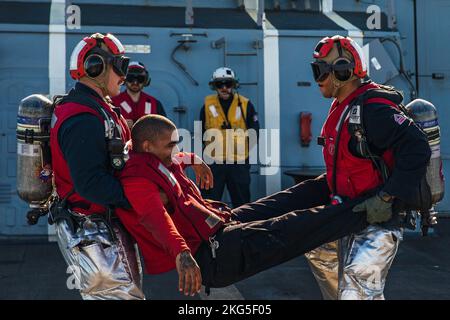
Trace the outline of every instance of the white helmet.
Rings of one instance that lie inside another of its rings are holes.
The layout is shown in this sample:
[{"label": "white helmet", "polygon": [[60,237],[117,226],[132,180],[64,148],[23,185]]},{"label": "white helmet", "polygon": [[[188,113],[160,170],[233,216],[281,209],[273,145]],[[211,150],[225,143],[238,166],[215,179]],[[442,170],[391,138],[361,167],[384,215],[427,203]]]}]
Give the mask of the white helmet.
[{"label": "white helmet", "polygon": [[215,70],[209,83],[211,90],[215,90],[214,84],[215,82],[224,81],[230,80],[234,82],[234,88],[236,88],[239,86],[239,82],[234,72],[231,68],[225,67],[221,67]]}]

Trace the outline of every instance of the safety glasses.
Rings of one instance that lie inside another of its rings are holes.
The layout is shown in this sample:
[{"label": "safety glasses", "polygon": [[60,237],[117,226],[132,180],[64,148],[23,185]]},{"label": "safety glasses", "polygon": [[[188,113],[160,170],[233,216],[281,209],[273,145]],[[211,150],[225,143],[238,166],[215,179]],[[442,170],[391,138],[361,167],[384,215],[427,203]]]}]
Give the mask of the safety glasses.
[{"label": "safety glasses", "polygon": [[220,89],[224,87],[226,87],[228,89],[234,87],[234,82],[229,80],[225,80],[227,81],[218,81],[214,82],[214,86],[216,89]]},{"label": "safety glasses", "polygon": [[128,73],[126,78],[126,82],[132,83],[135,82],[139,82],[137,83],[142,84],[147,81],[145,75],[132,74]]}]

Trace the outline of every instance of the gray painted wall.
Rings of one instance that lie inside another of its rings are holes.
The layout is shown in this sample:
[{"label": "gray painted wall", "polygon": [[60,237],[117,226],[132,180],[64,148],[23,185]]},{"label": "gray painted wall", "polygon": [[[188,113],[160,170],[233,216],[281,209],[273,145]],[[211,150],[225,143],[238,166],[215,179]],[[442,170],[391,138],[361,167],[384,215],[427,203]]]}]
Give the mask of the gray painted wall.
[{"label": "gray painted wall", "polygon": [[[151,46],[151,54],[129,54],[132,58],[141,61],[149,68],[153,84],[146,90],[162,101],[170,118],[180,127],[193,130],[193,121],[198,119],[204,95],[210,94],[208,84],[212,71],[223,64],[223,50],[211,48],[211,42],[223,37],[227,39],[227,51],[232,52],[254,52],[255,56],[233,56],[227,58],[227,64],[237,72],[241,82],[258,84],[243,85],[239,92],[254,101],[264,128],[264,49],[254,49],[253,42],[264,40],[264,31],[255,26],[247,29],[202,28],[174,28],[95,26],[82,26],[82,30],[74,31],[68,30],[66,34],[66,60],[68,64],[71,51],[82,36],[95,32],[113,32],[126,44],[146,44]],[[45,221],[34,227],[25,226],[26,205],[16,197],[15,187],[16,161],[15,131],[17,106],[21,98],[32,93],[47,93],[49,89],[48,78],[48,25],[0,24],[0,83],[0,179],[0,235],[20,235],[41,234],[47,231]],[[313,81],[309,66],[312,48],[322,37],[339,33],[346,35],[346,31],[334,24],[326,30],[321,24],[314,28],[314,16],[307,14],[304,18],[305,29],[279,30],[279,62],[280,78],[281,172],[304,166],[323,167],[321,148],[314,143],[327,113],[330,101],[323,99]],[[448,33],[450,29],[444,14],[450,13],[450,8],[445,1],[439,0],[428,1],[418,0],[419,10],[418,26],[420,73],[442,72],[450,74],[450,63],[436,52],[446,52],[448,45],[437,41],[436,30]],[[397,0],[395,4],[398,31],[378,32],[365,31],[365,43],[376,37],[392,36],[401,38],[401,45],[406,69],[415,74],[414,12],[411,0]],[[433,100],[438,108],[443,136],[443,154],[450,154],[449,130],[450,126],[445,105],[448,100],[449,80],[440,81],[420,77],[421,97]],[[176,56],[186,67],[200,85],[196,87],[170,60],[171,53],[180,38],[170,33],[204,33],[208,36],[196,36],[197,43],[191,45],[189,51],[178,51]],[[308,111],[313,113],[313,140],[309,148],[300,147],[298,119],[300,111]],[[265,195],[265,177],[258,174],[259,166],[252,166],[252,198],[256,199]],[[351,11],[364,12],[369,4],[348,0],[335,2],[336,11]],[[235,8],[238,1],[200,1],[194,1],[194,15],[196,7]],[[294,23],[296,11],[283,11],[289,7],[289,1],[280,1],[282,12],[272,13],[273,1],[266,1],[267,16],[281,14],[281,18],[292,17]],[[143,1],[133,0],[128,3],[135,5],[171,5],[181,7],[186,1]],[[399,63],[398,51],[389,42],[384,45],[395,65]],[[409,97],[409,91],[406,81],[398,77],[388,82],[406,91],[404,96]],[[81,4],[120,4],[120,1],[99,1],[79,0],[72,3]],[[292,179],[282,173],[282,188],[292,185]],[[448,196],[439,207],[440,210],[450,211]],[[174,112],[174,107],[184,106],[187,112],[183,114]],[[319,9],[319,1],[310,0],[311,9]],[[67,72],[66,89],[74,85]],[[387,1],[371,1],[384,9]],[[298,87],[299,81],[312,83],[310,87]],[[444,165],[446,175],[450,174],[447,159]],[[297,1],[298,8],[303,8],[305,1]],[[133,23],[133,18],[123,17],[123,21]],[[219,14],[217,19],[230,18]],[[35,0],[30,2],[49,2]]]}]

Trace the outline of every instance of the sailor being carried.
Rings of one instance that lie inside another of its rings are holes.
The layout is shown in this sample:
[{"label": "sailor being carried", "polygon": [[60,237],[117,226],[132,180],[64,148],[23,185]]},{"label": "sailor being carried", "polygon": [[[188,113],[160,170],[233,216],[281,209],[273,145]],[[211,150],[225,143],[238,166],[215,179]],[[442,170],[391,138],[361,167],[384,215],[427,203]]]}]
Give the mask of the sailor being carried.
[{"label": "sailor being carried", "polygon": [[[179,290],[188,295],[196,295],[204,284],[208,293],[210,287],[224,287],[303,254],[323,244],[340,238],[350,233],[359,231],[367,226],[366,213],[356,214],[351,210],[353,206],[367,199],[369,195],[337,205],[323,205],[329,202],[329,192],[325,175],[232,210],[222,203],[204,199],[196,185],[184,174],[184,169],[195,162],[204,168],[200,181],[203,187],[212,187],[212,175],[201,159],[192,154],[174,153],[179,140],[176,126],[168,119],[159,115],[147,115],[138,120],[132,128],[132,147],[125,168],[120,172],[119,177],[132,209],[118,209],[117,214],[126,228],[134,237],[144,258],[146,274],[158,274],[177,268],[179,279]],[[324,198],[310,197],[311,194],[322,194]]]}]

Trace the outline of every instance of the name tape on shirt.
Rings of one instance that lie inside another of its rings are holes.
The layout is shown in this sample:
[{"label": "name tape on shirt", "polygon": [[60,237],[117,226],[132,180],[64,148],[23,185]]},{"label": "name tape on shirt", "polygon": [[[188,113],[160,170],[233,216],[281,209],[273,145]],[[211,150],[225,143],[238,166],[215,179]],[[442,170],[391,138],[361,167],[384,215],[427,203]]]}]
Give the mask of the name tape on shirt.
[{"label": "name tape on shirt", "polygon": [[240,108],[236,108],[236,116],[235,114],[236,120],[239,120],[240,119],[242,115],[241,110]]},{"label": "name tape on shirt", "polygon": [[210,215],[205,221],[210,228],[213,229],[221,220],[218,216],[212,213]]},{"label": "name tape on shirt", "polygon": [[151,102],[146,101],[145,104],[145,114],[151,114],[152,105]]},{"label": "name tape on shirt", "polygon": [[173,186],[175,186],[177,183],[177,181],[174,175],[161,163],[160,163],[158,167],[158,168],[168,179],[172,185]]},{"label": "name tape on shirt", "polygon": [[128,112],[126,113],[131,113],[132,109],[129,104],[125,101],[124,101],[120,103],[120,105],[124,111]]},{"label": "name tape on shirt", "polygon": [[215,106],[214,105],[210,105],[209,108],[210,111],[215,118],[219,116],[219,115]]}]

